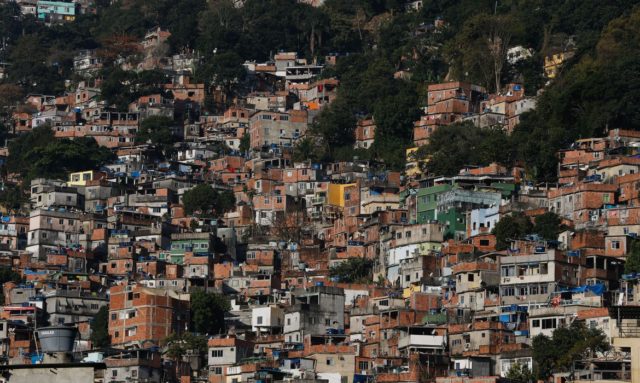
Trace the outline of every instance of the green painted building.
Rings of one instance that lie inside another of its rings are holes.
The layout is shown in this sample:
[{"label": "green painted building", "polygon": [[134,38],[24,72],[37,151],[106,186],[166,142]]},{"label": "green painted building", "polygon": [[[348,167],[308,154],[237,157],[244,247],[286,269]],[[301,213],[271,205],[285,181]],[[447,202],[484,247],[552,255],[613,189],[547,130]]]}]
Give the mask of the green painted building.
[{"label": "green painted building", "polygon": [[191,251],[196,256],[207,256],[214,253],[214,244],[215,234],[208,232],[206,233],[180,233],[171,235],[171,246],[169,254],[165,256],[169,262],[182,265],[184,261],[184,254]]},{"label": "green painted building", "polygon": [[434,220],[446,225],[445,237],[452,237],[457,233],[466,233],[466,214],[468,210],[482,206],[499,205],[501,200],[508,199],[516,191],[516,185],[509,183],[496,182],[489,185],[478,185],[470,189],[462,188],[458,185],[445,183],[418,189],[413,196],[407,198],[416,198],[414,215],[418,224],[426,223]]},{"label": "green painted building", "polygon": [[443,184],[419,189],[416,194],[417,202],[417,223],[420,224],[435,220],[437,216],[437,206],[438,196],[453,189],[453,186],[448,184]]}]

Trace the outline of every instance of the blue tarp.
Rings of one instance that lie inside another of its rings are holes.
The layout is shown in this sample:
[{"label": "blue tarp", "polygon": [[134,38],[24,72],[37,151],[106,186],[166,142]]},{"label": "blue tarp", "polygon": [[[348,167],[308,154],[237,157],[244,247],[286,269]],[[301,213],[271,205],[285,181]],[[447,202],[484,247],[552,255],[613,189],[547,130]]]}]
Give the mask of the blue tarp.
[{"label": "blue tarp", "polygon": [[606,290],[606,288],[604,284],[598,284],[594,285],[589,285],[581,286],[565,290],[563,291],[569,291],[573,293],[583,293],[589,291],[597,295],[602,295]]},{"label": "blue tarp", "polygon": [[356,383],[365,383],[372,379],[372,376],[365,375],[359,374],[354,374],[353,382]]}]

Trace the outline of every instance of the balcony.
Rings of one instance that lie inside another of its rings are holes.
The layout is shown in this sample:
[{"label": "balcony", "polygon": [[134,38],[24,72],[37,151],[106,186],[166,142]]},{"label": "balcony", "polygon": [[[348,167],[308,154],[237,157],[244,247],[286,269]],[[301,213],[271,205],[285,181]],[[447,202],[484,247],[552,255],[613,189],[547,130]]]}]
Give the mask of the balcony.
[{"label": "balcony", "polygon": [[398,348],[400,349],[408,347],[417,348],[429,348],[444,349],[446,341],[444,336],[434,335],[415,335],[411,334],[400,338],[398,344]]},{"label": "balcony", "polygon": [[619,325],[619,337],[624,338],[640,338],[640,327],[635,324],[629,323],[623,323]]},{"label": "balcony", "polygon": [[321,205],[326,203],[326,197],[313,197],[311,200],[312,204],[315,205]]}]

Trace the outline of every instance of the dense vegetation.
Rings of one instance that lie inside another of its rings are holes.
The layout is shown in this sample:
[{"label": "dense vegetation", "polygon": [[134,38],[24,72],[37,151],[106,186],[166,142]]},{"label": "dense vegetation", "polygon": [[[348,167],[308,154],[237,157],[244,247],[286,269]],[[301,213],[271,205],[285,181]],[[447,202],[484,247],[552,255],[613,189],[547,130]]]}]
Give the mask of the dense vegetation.
[{"label": "dense vegetation", "polygon": [[[136,61],[136,44],[149,29],[159,26],[172,32],[162,55],[194,50],[204,59],[194,76],[208,86],[218,86],[231,96],[250,91],[242,64],[246,60],[266,60],[279,50],[296,51],[311,60],[321,61],[330,52],[342,54],[336,66],[326,70],[323,76],[336,76],[341,82],[336,101],[319,115],[313,128],[319,139],[303,140],[301,151],[318,160],[360,158],[384,161],[385,167],[402,168],[405,148],[411,144],[411,128],[425,103],[426,83],[455,79],[477,83],[493,90],[510,81],[521,81],[530,95],[543,88],[542,57],[566,45],[569,40],[575,42],[576,53],[554,82],[544,88],[536,110],[527,114],[512,136],[457,127],[445,129],[435,137],[439,143],[421,151],[434,159],[430,171],[450,175],[458,165],[482,165],[492,161],[524,165],[533,181],[553,181],[556,176],[556,151],[577,138],[601,134],[608,128],[640,128],[640,114],[635,107],[640,96],[640,14],[635,1],[554,0],[425,0],[420,12],[406,13],[400,0],[328,0],[318,9],[292,0],[247,0],[243,8],[235,8],[232,0],[160,0],[156,1],[122,0],[113,2],[99,1],[97,15],[81,15],[75,22],[52,27],[41,25],[31,16],[20,16],[19,8],[13,1],[0,6],[0,32],[8,46],[0,52],[0,60],[12,63],[8,78],[0,87],[1,106],[13,105],[26,93],[58,94],[66,89],[64,79],[73,79],[72,58],[79,49],[97,48],[107,65],[122,57]],[[160,71],[127,72],[107,66],[102,73],[102,97],[121,109],[141,95],[161,91],[159,84],[166,79]],[[356,119],[373,116],[377,125],[377,140],[371,149],[354,151],[352,147]],[[518,45],[533,49],[533,56],[512,65],[503,59],[505,48]],[[439,17],[447,23],[444,28],[434,29],[432,23]],[[475,150],[466,149],[458,140],[474,143]],[[461,154],[454,163],[446,164],[452,153]],[[401,78],[394,76],[399,70],[408,75]],[[212,112],[219,106],[207,103]],[[24,159],[10,159],[15,165]],[[47,163],[37,167],[51,169]]]},{"label": "dense vegetation", "polygon": [[196,333],[201,334],[215,335],[224,333],[225,329],[224,313],[229,311],[231,307],[227,297],[221,294],[212,293],[208,293],[202,290],[196,290],[191,295],[190,303],[192,327]]},{"label": "dense vegetation", "polygon": [[364,283],[372,281],[371,275],[373,268],[373,261],[369,259],[355,257],[357,258],[350,258],[342,262],[338,263],[330,268],[330,276],[331,278],[344,283]]},{"label": "dense vegetation", "polygon": [[27,180],[40,177],[47,178],[65,178],[69,172],[96,168],[114,159],[116,155],[104,147],[100,147],[93,138],[89,137],[71,140],[67,139],[55,139],[53,131],[45,125],[34,129],[30,132],[19,136],[10,142],[9,147],[10,155],[7,162],[8,172],[21,174]]},{"label": "dense vegetation", "polygon": [[532,222],[531,218],[520,212],[515,213],[502,217],[493,229],[493,233],[496,237],[496,250],[504,250],[508,248],[510,243],[513,239],[521,238],[526,235],[535,234],[541,238],[550,241],[557,240],[559,233],[566,228],[562,223],[561,217],[552,212],[547,212],[536,217]]},{"label": "dense vegetation", "polygon": [[183,200],[184,207],[187,214],[199,213],[204,214],[212,214],[216,216],[220,216],[225,212],[231,210],[235,207],[235,197],[232,191],[226,190],[218,190],[213,188],[208,184],[200,184],[189,190],[184,193]]},{"label": "dense vegetation", "polygon": [[90,339],[92,343],[93,348],[99,349],[108,347],[110,344],[110,336],[108,332],[109,316],[109,306],[103,306],[94,317],[90,322],[91,334]]},{"label": "dense vegetation", "polygon": [[598,353],[606,352],[610,347],[605,334],[600,329],[594,328],[588,328],[581,322],[576,321],[569,326],[556,328],[550,338],[541,334],[533,338],[532,343],[532,350],[534,362],[536,363],[536,374],[539,379],[548,379],[552,372],[566,371],[570,371],[573,366],[573,362],[577,360],[581,360],[588,357],[593,357]]}]

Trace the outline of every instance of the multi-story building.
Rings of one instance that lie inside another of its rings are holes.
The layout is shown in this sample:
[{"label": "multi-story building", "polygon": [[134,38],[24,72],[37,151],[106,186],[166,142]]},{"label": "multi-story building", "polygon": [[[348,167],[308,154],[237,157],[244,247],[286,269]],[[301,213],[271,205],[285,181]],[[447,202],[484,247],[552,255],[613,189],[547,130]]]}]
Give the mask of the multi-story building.
[{"label": "multi-story building", "polygon": [[80,242],[80,236],[83,230],[82,225],[82,214],[61,210],[45,210],[40,208],[31,211],[29,222],[29,231],[27,237],[27,245],[26,250],[37,256],[45,256],[45,249],[55,249],[61,247],[70,247]]},{"label": "multi-story building", "polygon": [[109,307],[109,334],[111,338],[111,344],[115,346],[134,346],[145,347],[149,345],[159,345],[160,341],[172,334],[184,332],[189,321],[189,295],[172,290],[148,288],[138,284],[131,285],[121,284],[110,288]]},{"label": "multi-story building", "polygon": [[329,329],[344,330],[344,307],[345,301],[344,290],[340,288],[325,286],[314,286],[298,293],[294,294],[294,304],[287,309],[284,318],[284,336],[286,342],[302,342],[306,335],[325,335]]}]

